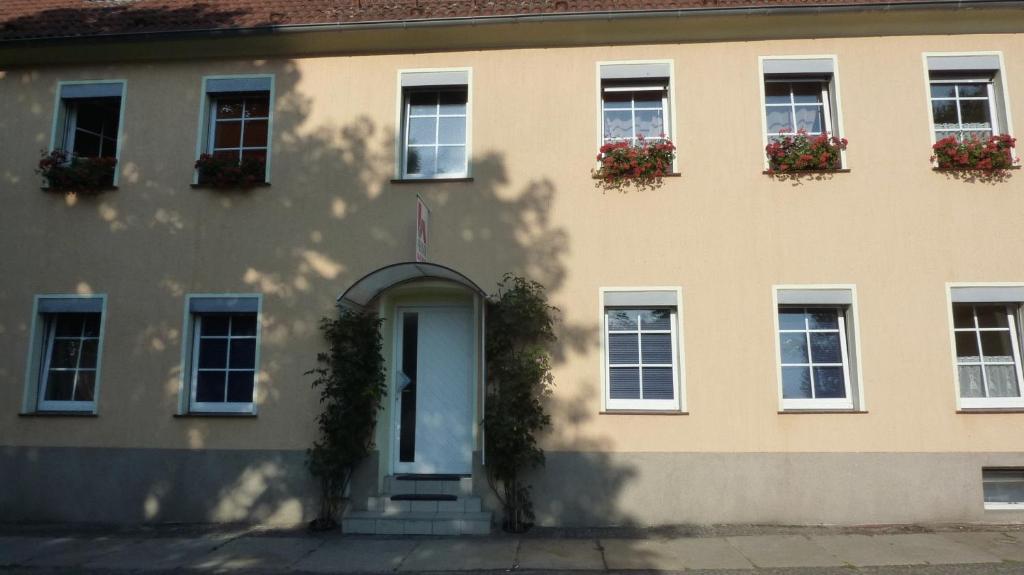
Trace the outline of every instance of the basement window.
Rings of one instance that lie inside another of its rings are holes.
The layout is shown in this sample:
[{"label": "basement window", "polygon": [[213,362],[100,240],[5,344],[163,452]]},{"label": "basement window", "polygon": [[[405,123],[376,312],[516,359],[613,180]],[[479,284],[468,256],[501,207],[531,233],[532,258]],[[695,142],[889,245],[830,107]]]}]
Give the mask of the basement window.
[{"label": "basement window", "polygon": [[983,478],[984,505],[986,509],[998,510],[1003,509],[1024,510],[1024,468],[990,468],[982,470]]}]

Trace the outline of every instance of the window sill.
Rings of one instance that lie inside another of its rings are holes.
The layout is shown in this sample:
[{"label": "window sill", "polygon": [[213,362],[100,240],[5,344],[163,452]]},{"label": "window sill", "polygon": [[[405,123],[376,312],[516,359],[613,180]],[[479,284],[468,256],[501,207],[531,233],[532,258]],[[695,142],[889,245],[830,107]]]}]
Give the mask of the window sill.
[{"label": "window sill", "polygon": [[865,414],[870,413],[866,410],[844,409],[817,409],[809,408],[807,409],[790,409],[777,411],[777,414],[783,415],[804,414]]},{"label": "window sill", "polygon": [[1006,407],[1004,408],[992,407],[990,408],[961,408],[956,411],[957,414],[1001,414],[1024,413],[1024,407]]},{"label": "window sill", "polygon": [[[41,186],[40,190],[47,193],[62,194],[74,194],[78,195],[80,193],[75,191],[57,188],[53,188],[46,186]],[[111,186],[107,186],[86,192],[83,195],[91,196],[110,191],[116,191],[120,188],[115,185]]]},{"label": "window sill", "polygon": [[19,413],[17,417],[25,417],[29,418],[36,417],[80,417],[93,418],[98,417],[98,414],[94,412],[84,411],[36,411],[34,412],[29,412]]},{"label": "window sill", "polygon": [[1024,504],[1004,503],[1003,504],[997,503],[986,503],[983,509],[987,512],[1018,512],[1016,513],[1024,512]]},{"label": "window sill", "polygon": [[932,172],[962,172],[977,173],[981,174],[1007,170],[1019,170],[1023,167],[1019,165],[1009,167],[999,170],[992,169],[970,168],[948,168],[932,167]]},{"label": "window sill", "polygon": [[207,184],[191,183],[190,187],[194,189],[208,189],[218,191],[243,191],[255,188],[269,188],[272,184],[269,182],[260,182],[247,187],[218,187]]},{"label": "window sill", "polygon": [[599,415],[659,415],[680,416],[689,415],[690,412],[674,410],[604,410],[599,412]]},{"label": "window sill", "polygon": [[256,413],[230,412],[190,412],[188,413],[173,414],[173,418],[247,418],[253,419],[258,417]]},{"label": "window sill", "polygon": [[474,177],[453,177],[451,178],[394,178],[389,181],[393,184],[403,184],[436,183],[459,182],[474,182]]},{"label": "window sill", "polygon": [[[675,172],[671,173],[661,175],[662,178],[677,177],[682,177],[682,174],[679,172]],[[592,179],[596,180],[600,180],[604,178],[594,175],[592,175]]]},{"label": "window sill", "polygon": [[772,176],[778,176],[797,177],[803,175],[813,176],[818,175],[824,175],[840,173],[850,173],[852,169],[845,168],[840,169],[826,170],[804,170],[782,171],[773,172],[768,170],[763,170],[761,174]]}]

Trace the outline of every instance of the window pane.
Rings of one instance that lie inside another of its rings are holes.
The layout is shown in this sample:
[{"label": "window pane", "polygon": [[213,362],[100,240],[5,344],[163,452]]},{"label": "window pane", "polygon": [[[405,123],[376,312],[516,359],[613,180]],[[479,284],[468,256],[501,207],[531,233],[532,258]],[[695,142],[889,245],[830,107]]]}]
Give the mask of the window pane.
[{"label": "window pane", "polygon": [[216,102],[216,118],[242,118],[243,103],[242,98],[218,98]]},{"label": "window pane", "polygon": [[252,158],[259,159],[265,162],[266,158],[266,149],[260,149],[258,150],[246,150],[242,152],[241,156],[243,159],[247,159]]},{"label": "window pane", "polygon": [[264,120],[246,121],[245,123],[244,138],[243,145],[247,147],[267,147],[268,125],[268,121]]},{"label": "window pane", "polygon": [[665,309],[659,309],[657,310],[640,310],[639,313],[641,324],[643,330],[671,330],[671,310]]},{"label": "window pane", "polygon": [[228,334],[229,317],[226,315],[203,315],[201,321],[201,331],[203,336],[222,336]]},{"label": "window pane", "polygon": [[814,367],[815,391],[815,398],[845,398],[845,387],[843,371],[841,367]]},{"label": "window pane", "polygon": [[248,96],[245,99],[245,117],[249,118],[254,117],[269,117],[269,96],[260,97]]},{"label": "window pane", "polygon": [[200,338],[198,369],[222,369],[226,367],[228,343],[226,339],[214,339]]},{"label": "window pane", "polygon": [[986,328],[1005,328],[1009,326],[1006,307],[1001,305],[979,305],[974,308],[977,315],[979,327]]},{"label": "window pane", "polygon": [[797,329],[801,330],[806,329],[805,320],[805,313],[803,309],[785,308],[780,308],[778,316],[779,318],[779,328],[783,330],[788,330]]},{"label": "window pane", "polygon": [[56,326],[56,336],[61,337],[79,337],[82,332],[84,318],[84,314],[58,314],[55,316]]},{"label": "window pane", "polygon": [[962,362],[976,362],[980,361],[980,356],[978,348],[977,335],[975,331],[963,331],[955,333],[956,351],[958,360]]},{"label": "window pane", "polygon": [[808,321],[810,329],[838,329],[838,311],[833,309],[808,309]]},{"label": "window pane", "polygon": [[73,401],[92,401],[94,396],[95,380],[95,371],[92,370],[78,371],[77,382],[74,391]]},{"label": "window pane", "polygon": [[72,399],[75,375],[75,371],[49,371],[46,386],[46,391],[44,399],[48,401],[68,401]]},{"label": "window pane", "polygon": [[789,399],[812,398],[811,389],[810,371],[808,367],[782,367],[783,389],[783,398]]},{"label": "window pane", "polygon": [[610,374],[609,391],[611,399],[640,399],[639,368],[610,368]]},{"label": "window pane", "polygon": [[656,138],[667,132],[664,123],[663,113],[659,110],[639,110],[635,112],[636,118],[636,130],[638,135],[642,135],[647,138]]},{"label": "window pane", "polygon": [[604,107],[606,110],[611,109],[630,109],[632,101],[632,94],[628,92],[604,92],[603,95]]},{"label": "window pane", "polygon": [[631,112],[606,111],[604,115],[604,134],[605,138],[609,138],[616,139],[633,137],[632,120]]},{"label": "window pane", "polygon": [[230,362],[229,367],[232,369],[253,369],[255,365],[256,344],[255,339],[249,338],[244,339],[232,339],[230,345]]},{"label": "window pane", "polygon": [[930,85],[931,98],[951,98],[955,97],[955,85],[950,83],[934,83]]},{"label": "window pane", "polygon": [[234,150],[220,151],[216,151],[212,154],[214,158],[222,159],[230,161],[238,162],[240,158],[240,152],[236,149]]},{"label": "window pane", "polygon": [[468,91],[449,91],[441,92],[440,97],[440,114],[444,115],[457,114],[465,115],[468,96]]},{"label": "window pane", "polygon": [[250,371],[232,372],[228,374],[227,402],[237,402],[248,403],[252,402],[253,398],[254,372]]},{"label": "window pane", "polygon": [[804,333],[790,333],[780,333],[781,349],[781,360],[783,364],[796,363],[808,363],[808,353],[806,341],[806,337]]},{"label": "window pane", "polygon": [[991,123],[989,115],[989,108],[988,101],[975,100],[971,101],[960,101],[961,113],[961,121],[964,128],[991,128]]},{"label": "window pane", "polygon": [[439,143],[444,144],[466,144],[466,119],[463,117],[453,117],[451,118],[440,118],[439,133]]},{"label": "window pane", "polygon": [[609,310],[607,313],[609,330],[616,331],[622,331],[637,330],[637,312],[628,310]]},{"label": "window pane", "polygon": [[620,334],[610,333],[608,342],[609,364],[635,364],[639,363],[639,354],[638,337],[634,334]]},{"label": "window pane", "polygon": [[1024,470],[1018,469],[984,469],[983,474],[983,483],[984,499],[986,503],[1024,503]]},{"label": "window pane", "polygon": [[225,371],[199,371],[197,375],[196,398],[196,402],[224,402],[224,397]]},{"label": "window pane", "polygon": [[954,328],[971,328],[975,327],[974,323],[973,308],[970,304],[953,304]]},{"label": "window pane", "polygon": [[987,84],[983,83],[960,83],[956,85],[960,98],[977,97],[988,97]]},{"label": "window pane", "polygon": [[232,335],[239,336],[255,336],[256,334],[257,319],[255,314],[240,314],[232,316],[231,323],[231,329]]},{"label": "window pane", "polygon": [[438,94],[435,92],[413,92],[409,94],[410,112],[413,115],[437,115]]},{"label": "window pane", "polygon": [[791,104],[790,91],[790,87],[789,83],[781,82],[765,82],[765,92],[766,104]]},{"label": "window pane", "polygon": [[933,121],[936,129],[951,128],[959,127],[955,101],[932,101],[933,117]]},{"label": "window pane", "polygon": [[793,127],[794,123],[792,117],[791,107],[766,107],[766,118],[767,134],[789,133],[794,131]]},{"label": "window pane", "polygon": [[842,358],[840,342],[840,335],[837,333],[810,333],[811,351],[811,358],[814,363],[842,363]]},{"label": "window pane", "polygon": [[822,102],[822,87],[821,83],[815,82],[801,82],[792,84],[795,104],[810,104]]},{"label": "window pane", "polygon": [[980,335],[983,354],[986,362],[1009,362],[1013,361],[1011,338],[1009,331],[982,331]]},{"label": "window pane", "polygon": [[466,155],[464,146],[446,146],[437,149],[437,174],[461,174],[466,172]]},{"label": "window pane", "polygon": [[239,147],[241,135],[241,122],[217,122],[215,127],[214,148],[235,148]]},{"label": "window pane", "polygon": [[98,352],[98,340],[95,339],[91,340],[84,340],[82,344],[80,361],[79,366],[86,369],[91,369],[96,367]]},{"label": "window pane", "polygon": [[78,339],[54,339],[50,362],[50,368],[76,368],[78,364],[78,357],[80,344]]},{"label": "window pane", "polygon": [[671,334],[642,334],[642,345],[643,363],[648,364],[672,364],[672,355]]},{"label": "window pane", "polygon": [[824,123],[823,108],[819,106],[797,106],[795,110],[796,129],[814,133],[820,133],[824,131]]},{"label": "window pane", "polygon": [[643,395],[644,399],[653,399],[670,400],[674,398],[674,389],[672,368],[666,367],[662,368],[643,368]]},{"label": "window pane", "polygon": [[960,391],[961,397],[970,398],[984,397],[985,395],[981,369],[981,366],[958,366]]},{"label": "window pane", "polygon": [[407,162],[407,173],[421,175],[433,175],[436,171],[435,167],[436,159],[436,148],[432,147],[411,147],[408,149]]},{"label": "window pane", "polygon": [[410,118],[409,123],[408,144],[412,145],[419,144],[435,144],[436,140],[437,118]]},{"label": "window pane", "polygon": [[94,134],[79,130],[76,132],[73,151],[76,156],[93,158],[101,156],[101,139],[99,135]]},{"label": "window pane", "polygon": [[654,109],[661,111],[663,107],[663,103],[664,91],[644,90],[633,92],[634,108],[641,108]]},{"label": "window pane", "polygon": [[1016,371],[1014,365],[985,365],[988,387],[988,397],[1020,397],[1016,375]]}]

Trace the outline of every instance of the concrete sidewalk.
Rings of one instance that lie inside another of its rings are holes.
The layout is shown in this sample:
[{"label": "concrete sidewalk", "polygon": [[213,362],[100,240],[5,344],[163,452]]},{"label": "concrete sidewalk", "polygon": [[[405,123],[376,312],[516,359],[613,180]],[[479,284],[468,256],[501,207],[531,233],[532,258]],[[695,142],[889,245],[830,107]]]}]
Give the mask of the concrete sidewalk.
[{"label": "concrete sidewalk", "polygon": [[784,572],[788,570],[845,573],[854,572],[889,573],[888,566],[924,566],[921,571],[901,567],[892,573],[998,573],[1024,572],[1024,531],[979,529],[913,533],[860,532],[821,530],[709,537],[577,538],[496,536],[471,538],[375,537],[250,530],[208,532],[152,531],[80,534],[9,530],[0,535],[0,572],[68,571],[73,572],[150,572],[192,570],[201,572],[350,573],[469,571],[607,571],[640,570],[648,571],[721,570]]}]

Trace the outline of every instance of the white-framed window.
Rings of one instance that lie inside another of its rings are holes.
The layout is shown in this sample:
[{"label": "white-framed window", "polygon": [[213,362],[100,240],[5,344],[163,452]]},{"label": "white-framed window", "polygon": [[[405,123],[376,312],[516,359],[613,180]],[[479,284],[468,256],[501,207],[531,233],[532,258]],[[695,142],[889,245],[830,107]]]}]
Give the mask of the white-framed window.
[{"label": "white-framed window", "polygon": [[764,145],[781,136],[792,135],[802,131],[811,136],[826,134],[832,136],[841,137],[841,124],[838,120],[839,107],[837,65],[836,58],[832,56],[815,56],[811,57],[764,57],[760,59],[763,89],[763,101]]},{"label": "white-framed window", "polygon": [[861,403],[857,384],[855,315],[853,288],[839,287],[818,288],[808,287],[776,288],[776,335],[781,405],[782,410],[853,410]]},{"label": "white-framed window", "polygon": [[[121,80],[104,80],[100,81],[68,81],[59,83],[51,144],[51,149],[65,151],[71,156],[86,158],[119,158],[123,119],[126,81]],[[115,185],[119,169],[115,166],[109,185]]]},{"label": "white-framed window", "polygon": [[400,71],[399,76],[401,95],[401,114],[400,177],[404,179],[432,179],[469,177],[470,171],[470,72],[467,68],[430,71]]},{"label": "white-framed window", "polygon": [[257,295],[190,295],[187,299],[185,327],[187,336],[183,353],[184,394],[183,411],[198,413],[255,413],[260,337],[260,312],[261,298]]},{"label": "white-framed window", "polygon": [[963,410],[982,409],[1024,409],[1024,398],[1021,393],[1022,371],[1021,357],[1022,333],[1022,305],[1024,301],[1024,284],[995,283],[991,284],[948,284],[951,338],[958,407]]},{"label": "white-framed window", "polygon": [[605,394],[604,402],[608,411],[624,410],[678,411],[683,410],[681,361],[679,328],[679,289],[624,289],[604,288],[602,292],[603,345]]},{"label": "white-framed window", "polygon": [[269,182],[272,139],[274,88],[274,75],[244,75],[240,76],[211,76],[203,79],[203,97],[200,111],[199,142],[197,146],[197,155],[208,154],[240,165],[244,162],[261,162],[264,168],[264,181]]},{"label": "white-framed window", "polygon": [[600,144],[623,141],[634,143],[641,137],[647,140],[671,139],[673,135],[671,118],[672,64],[669,60],[649,62],[608,62],[598,63],[600,114]]},{"label": "white-framed window", "polygon": [[104,327],[105,296],[43,295],[36,297],[33,328],[26,379],[26,394],[23,408],[25,412],[96,412]]},{"label": "white-framed window", "polygon": [[984,508],[990,510],[1024,510],[1024,468],[983,468],[982,472],[983,484]]},{"label": "white-framed window", "polygon": [[975,138],[985,140],[991,136],[1009,132],[1010,124],[1004,83],[1002,79],[1002,61],[1000,53],[943,54],[930,53],[924,55],[928,84],[928,94],[933,142],[952,136],[962,141]]}]

